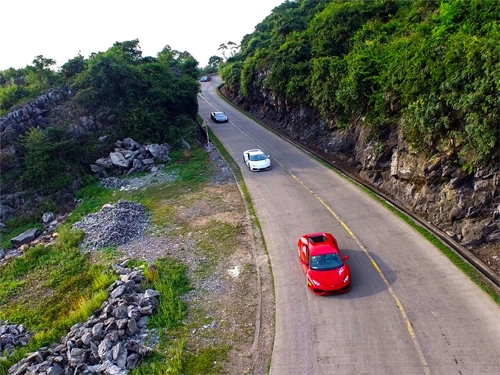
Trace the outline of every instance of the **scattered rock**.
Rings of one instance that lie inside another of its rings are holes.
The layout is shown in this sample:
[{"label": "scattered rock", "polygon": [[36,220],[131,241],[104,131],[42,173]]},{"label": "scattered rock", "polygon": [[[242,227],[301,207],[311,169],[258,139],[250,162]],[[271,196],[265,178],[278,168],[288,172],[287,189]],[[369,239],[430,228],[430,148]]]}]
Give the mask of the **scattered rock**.
[{"label": "scattered rock", "polygon": [[[154,290],[145,290],[142,285],[145,276],[142,270],[134,270],[120,266],[116,266],[115,271],[121,278],[110,286],[108,300],[84,323],[79,323],[70,328],[70,332],[57,343],[48,348],[41,348],[14,365],[8,371],[8,375],[41,374],[88,374],[92,373],[109,374],[127,374],[141,363],[144,358],[152,354],[153,349],[146,345],[148,331],[145,324],[138,325],[137,321],[144,322],[155,310],[159,303],[159,293]],[[11,352],[16,345],[27,345],[32,336],[22,325],[0,325],[1,342],[4,343],[4,336],[8,338],[0,349]]]},{"label": "scattered rock", "polygon": [[41,232],[38,228],[32,228],[15,237],[11,239],[11,242],[14,246],[19,247],[25,244],[27,244],[33,242],[36,238],[40,236]]},{"label": "scattered rock", "polygon": [[7,322],[0,320],[0,355],[5,354],[11,354],[14,349],[19,346],[26,346],[34,335],[31,332],[27,331],[23,324],[10,324]]},{"label": "scattered rock", "polygon": [[100,158],[95,163],[90,165],[92,171],[102,178],[106,178],[110,176],[123,175],[131,175],[146,171],[151,171],[155,165],[168,163],[171,160],[169,156],[171,148],[168,144],[150,144],[142,145],[130,138],[126,138],[122,141],[117,141],[115,150],[109,154],[108,158]]}]

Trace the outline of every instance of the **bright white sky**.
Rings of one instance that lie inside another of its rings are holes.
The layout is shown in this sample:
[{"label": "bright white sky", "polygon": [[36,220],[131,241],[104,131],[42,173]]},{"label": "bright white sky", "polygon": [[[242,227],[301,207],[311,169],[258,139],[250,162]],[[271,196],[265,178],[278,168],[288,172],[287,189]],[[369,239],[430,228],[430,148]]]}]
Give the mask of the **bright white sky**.
[{"label": "bright white sky", "polygon": [[219,46],[229,41],[239,44],[244,36],[253,32],[256,25],[271,13],[273,9],[286,0],[98,0],[73,1],[69,0],[0,0],[0,70],[11,68],[19,69],[31,64],[35,57],[39,55],[55,60],[59,67],[80,53],[87,59],[92,52],[105,52],[116,42],[138,39],[143,56],[155,56],[167,45],[178,51],[188,51],[199,63],[199,67],[205,67],[211,55],[222,56]]}]

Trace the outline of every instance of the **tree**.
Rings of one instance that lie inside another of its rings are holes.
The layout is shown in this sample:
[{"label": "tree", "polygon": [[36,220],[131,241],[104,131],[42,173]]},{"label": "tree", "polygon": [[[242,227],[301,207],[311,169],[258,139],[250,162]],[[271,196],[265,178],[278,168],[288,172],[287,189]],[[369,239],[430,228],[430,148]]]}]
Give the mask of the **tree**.
[{"label": "tree", "polygon": [[115,42],[111,50],[117,49],[123,52],[123,56],[127,57],[127,59],[130,63],[139,62],[142,56],[142,51],[140,50],[139,41],[138,39],[134,39],[134,40],[122,42]]},{"label": "tree", "polygon": [[23,182],[37,188],[42,186],[43,182],[49,178],[51,169],[50,164],[51,157],[50,152],[50,145],[43,132],[39,127],[31,128],[25,135],[21,137],[22,145],[24,146],[25,152],[24,162],[25,170],[22,176]]},{"label": "tree", "polygon": [[43,57],[44,56],[40,55],[36,56],[32,63],[34,65],[28,66],[24,69],[25,73],[25,77],[26,81],[30,87],[30,91],[32,91],[36,96],[47,90],[52,86],[58,82],[59,78],[56,72],[49,68],[56,64],[56,61],[52,59]]},{"label": "tree", "polygon": [[69,60],[62,66],[60,71],[62,75],[66,79],[70,79],[76,77],[80,73],[84,71],[87,67],[87,62],[80,53],[73,58]]},{"label": "tree", "polygon": [[26,90],[22,86],[13,83],[0,87],[0,117],[5,113],[7,113],[9,109],[18,103],[26,94]]},{"label": "tree", "polygon": [[35,69],[39,71],[43,71],[50,68],[52,66],[56,64],[56,61],[50,58],[46,58],[41,55],[40,55],[35,57],[35,58],[32,62]]},{"label": "tree", "polygon": [[223,61],[223,58],[218,56],[213,55],[213,56],[210,57],[208,62],[207,69],[209,69],[212,71],[217,71],[217,70],[219,66]]},{"label": "tree", "polygon": [[227,60],[230,57],[234,56],[239,50],[240,46],[235,43],[231,41],[226,42],[228,43],[223,43],[219,46],[218,50],[222,52],[223,58]]}]

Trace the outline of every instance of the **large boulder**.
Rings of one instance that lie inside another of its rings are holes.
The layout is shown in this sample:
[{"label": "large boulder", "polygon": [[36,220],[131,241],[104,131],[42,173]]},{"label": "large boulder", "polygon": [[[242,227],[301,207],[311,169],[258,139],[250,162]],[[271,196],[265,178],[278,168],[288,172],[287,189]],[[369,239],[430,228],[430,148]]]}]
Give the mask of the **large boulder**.
[{"label": "large boulder", "polygon": [[32,228],[13,238],[11,240],[12,245],[19,247],[25,244],[29,244],[30,243],[40,236],[41,232],[40,230],[36,228]]}]

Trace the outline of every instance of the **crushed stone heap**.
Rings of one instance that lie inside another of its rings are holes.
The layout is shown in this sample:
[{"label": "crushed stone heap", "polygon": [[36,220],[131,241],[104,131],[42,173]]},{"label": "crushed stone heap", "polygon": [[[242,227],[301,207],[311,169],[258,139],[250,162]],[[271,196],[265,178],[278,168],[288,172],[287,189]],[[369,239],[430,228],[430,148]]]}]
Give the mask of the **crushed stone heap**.
[{"label": "crushed stone heap", "polygon": [[121,200],[114,205],[107,204],[97,213],[86,215],[82,221],[73,224],[73,228],[82,229],[86,234],[82,247],[88,251],[94,251],[111,246],[119,246],[143,237],[146,229],[150,224],[150,220],[147,214],[144,206],[138,203]]}]

